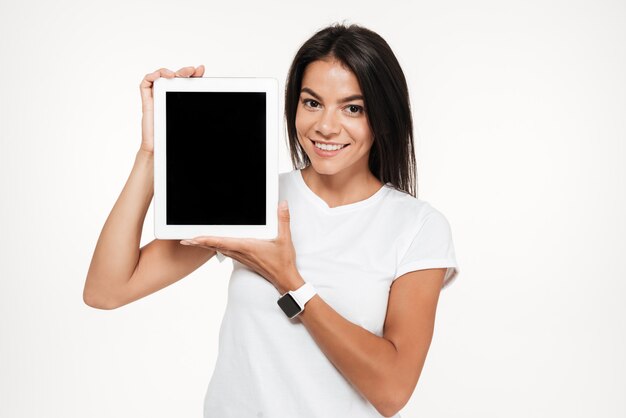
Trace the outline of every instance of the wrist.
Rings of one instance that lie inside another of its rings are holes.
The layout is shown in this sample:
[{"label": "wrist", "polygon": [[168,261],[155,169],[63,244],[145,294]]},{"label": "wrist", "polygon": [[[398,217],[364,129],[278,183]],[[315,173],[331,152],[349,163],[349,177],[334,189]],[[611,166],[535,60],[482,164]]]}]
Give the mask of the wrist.
[{"label": "wrist", "polygon": [[277,304],[290,320],[301,314],[306,310],[306,305],[317,293],[315,287],[309,283],[305,283],[296,289],[287,291],[278,299]]},{"label": "wrist", "polygon": [[294,291],[298,289],[305,284],[305,280],[302,277],[297,270],[295,272],[285,277],[281,282],[281,285],[277,287],[281,295],[285,294],[289,291]]}]

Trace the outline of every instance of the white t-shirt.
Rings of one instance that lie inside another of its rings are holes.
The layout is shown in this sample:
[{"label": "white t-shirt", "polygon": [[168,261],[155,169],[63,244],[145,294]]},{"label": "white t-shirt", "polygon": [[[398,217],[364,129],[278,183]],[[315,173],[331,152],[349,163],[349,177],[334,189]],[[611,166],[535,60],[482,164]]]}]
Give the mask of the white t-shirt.
[{"label": "white t-shirt", "polygon": [[[279,200],[288,199],[292,240],[295,248],[297,268],[304,280],[311,283],[325,302],[346,319],[382,337],[390,287],[395,278],[414,270],[448,267],[443,287],[447,287],[457,275],[458,270],[450,227],[445,217],[428,203],[395,189],[388,183],[368,198],[355,203],[331,208],[306,185],[299,170],[279,174]],[[271,283],[243,264],[233,260],[233,271],[229,283],[227,305],[219,333],[219,350],[214,372],[207,389],[204,404],[204,417],[235,418],[350,418],[382,417],[368,400],[360,394],[327,358],[298,318],[289,319],[276,303],[281,294]]]}]

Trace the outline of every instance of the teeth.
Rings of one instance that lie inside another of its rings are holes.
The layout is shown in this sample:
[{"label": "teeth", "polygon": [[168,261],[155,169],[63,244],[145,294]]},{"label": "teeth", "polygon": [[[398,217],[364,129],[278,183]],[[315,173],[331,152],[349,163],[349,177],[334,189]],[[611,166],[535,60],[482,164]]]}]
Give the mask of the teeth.
[{"label": "teeth", "polygon": [[336,150],[338,150],[344,147],[346,145],[333,145],[323,144],[316,142],[314,142],[315,146],[318,148],[329,151]]}]

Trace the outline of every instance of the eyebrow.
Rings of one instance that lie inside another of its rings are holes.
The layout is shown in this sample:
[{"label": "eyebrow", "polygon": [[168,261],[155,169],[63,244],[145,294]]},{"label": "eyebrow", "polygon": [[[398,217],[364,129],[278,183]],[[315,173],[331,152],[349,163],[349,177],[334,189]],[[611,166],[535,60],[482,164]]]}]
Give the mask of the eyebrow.
[{"label": "eyebrow", "polygon": [[[339,100],[338,103],[343,103],[356,100],[364,100],[364,99],[363,95],[357,94],[353,95],[351,95],[346,97]],[[301,90],[301,93],[304,92],[308,93],[316,99],[322,102],[322,98],[316,93],[311,89],[307,87],[303,87]]]}]

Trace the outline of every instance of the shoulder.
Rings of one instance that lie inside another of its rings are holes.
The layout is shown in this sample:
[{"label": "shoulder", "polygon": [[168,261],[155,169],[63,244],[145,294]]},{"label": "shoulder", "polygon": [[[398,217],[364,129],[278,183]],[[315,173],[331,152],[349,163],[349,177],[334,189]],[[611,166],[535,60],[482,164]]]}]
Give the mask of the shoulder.
[{"label": "shoulder", "polygon": [[442,212],[440,211],[429,202],[415,197],[405,192],[396,189],[391,186],[386,185],[388,192],[384,200],[388,210],[396,216],[417,227],[424,224],[427,220],[432,219],[436,222],[447,221]]},{"label": "shoulder", "polygon": [[294,169],[293,170],[279,173],[279,177],[278,186],[280,191],[290,190],[296,186],[296,181],[298,180],[294,177],[298,174],[298,170]]},{"label": "shoulder", "polygon": [[298,170],[294,169],[289,171],[279,173],[279,184],[282,185],[286,182],[289,181],[297,174]]}]

